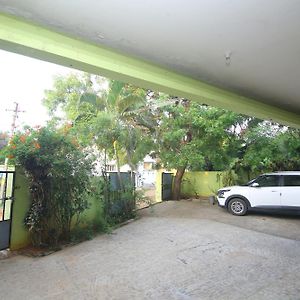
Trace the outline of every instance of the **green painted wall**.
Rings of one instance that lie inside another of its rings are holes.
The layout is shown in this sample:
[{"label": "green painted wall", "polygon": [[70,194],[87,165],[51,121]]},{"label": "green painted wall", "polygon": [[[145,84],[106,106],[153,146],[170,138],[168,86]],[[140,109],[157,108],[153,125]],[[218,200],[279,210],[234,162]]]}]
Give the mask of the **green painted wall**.
[{"label": "green painted wall", "polygon": [[[30,206],[30,199],[29,186],[28,181],[22,169],[20,168],[16,168],[15,189],[15,199],[13,209],[12,219],[11,238],[10,249],[15,250],[23,248],[30,245],[30,239],[28,231],[23,224],[25,218],[28,210]],[[98,224],[99,219],[98,216],[101,216],[102,209],[100,203],[97,199],[89,199],[90,207],[82,215],[80,219],[80,223],[82,227],[92,224]]]},{"label": "green painted wall", "polygon": [[[222,172],[216,171],[191,172],[187,171],[184,175],[182,182],[181,191],[183,198],[188,197],[193,197],[198,196],[207,197],[213,194],[222,187]],[[157,170],[156,177],[156,189],[155,193],[156,197],[156,202],[162,202],[162,173],[167,171],[163,169],[159,169],[161,170]],[[172,170],[171,172],[175,175],[176,171]]]},{"label": "green painted wall", "polygon": [[120,80],[142,87],[159,91],[218,107],[229,109],[239,113],[255,116],[262,119],[271,119],[280,123],[300,128],[300,115],[269,105],[263,103],[259,100],[248,98],[225,90],[195,79],[179,74],[175,72],[130,56],[124,55],[106,47],[94,44],[53,31],[43,27],[6,14],[0,13],[0,48],[13,52],[75,68],[88,72],[101,75]]},{"label": "green painted wall", "polygon": [[89,208],[84,211],[80,218],[80,223],[82,227],[93,224],[97,224],[99,221],[99,217],[102,216],[102,209],[100,200],[94,198],[89,200]]},{"label": "green painted wall", "polygon": [[182,185],[182,195],[186,197],[202,196],[205,197],[209,196],[215,193],[218,189],[222,187],[222,172],[217,172],[212,171],[208,172],[186,172],[184,175]]},{"label": "green painted wall", "polygon": [[13,251],[27,246],[30,244],[30,239],[28,231],[23,224],[26,214],[29,208],[30,202],[30,198],[27,178],[26,177],[22,169],[16,167],[15,188],[15,198],[13,206],[11,234],[11,240],[10,247]]}]

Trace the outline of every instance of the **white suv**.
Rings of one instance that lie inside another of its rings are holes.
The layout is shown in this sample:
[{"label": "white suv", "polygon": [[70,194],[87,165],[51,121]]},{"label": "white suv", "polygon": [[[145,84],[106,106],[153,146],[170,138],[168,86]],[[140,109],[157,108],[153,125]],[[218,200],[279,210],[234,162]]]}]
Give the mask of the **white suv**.
[{"label": "white suv", "polygon": [[282,209],[286,208],[291,209],[300,209],[300,171],[284,171],[282,172],[268,173],[261,175],[255,179],[252,180],[243,186],[237,186],[225,187],[219,190],[217,197],[219,205],[228,209],[232,214],[241,216],[246,214],[247,211],[252,208],[277,209]]}]

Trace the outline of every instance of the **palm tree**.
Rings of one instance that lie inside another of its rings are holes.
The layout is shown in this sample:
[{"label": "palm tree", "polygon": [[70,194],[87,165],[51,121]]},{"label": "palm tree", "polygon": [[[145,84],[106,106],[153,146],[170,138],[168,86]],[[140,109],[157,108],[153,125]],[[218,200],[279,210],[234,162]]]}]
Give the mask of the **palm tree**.
[{"label": "palm tree", "polygon": [[[83,120],[94,118],[98,132],[103,131],[103,127],[109,129],[105,139],[103,139],[103,133],[98,135],[102,137],[100,142],[98,138],[97,144],[106,150],[112,147],[113,153],[116,159],[118,176],[121,186],[120,163],[120,155],[125,154],[128,163],[132,171],[136,171],[136,164],[134,163],[132,158],[134,154],[135,145],[138,140],[136,136],[137,132],[137,129],[141,129],[146,121],[142,118],[140,113],[138,113],[141,108],[145,106],[146,102],[146,92],[142,89],[134,87],[119,81],[111,81],[107,92],[96,93],[91,84],[89,89],[81,95],[78,105],[78,109],[79,113],[76,119],[77,122]],[[86,109],[88,105],[89,109]]]}]

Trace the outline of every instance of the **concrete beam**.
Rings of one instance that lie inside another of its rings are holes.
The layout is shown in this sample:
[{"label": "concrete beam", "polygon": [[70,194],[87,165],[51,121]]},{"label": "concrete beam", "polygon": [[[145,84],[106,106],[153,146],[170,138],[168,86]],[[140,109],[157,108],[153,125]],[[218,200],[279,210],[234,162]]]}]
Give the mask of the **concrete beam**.
[{"label": "concrete beam", "polygon": [[276,107],[224,90],[155,65],[117,52],[113,50],[53,31],[35,24],[4,14],[0,14],[0,48],[13,52],[66,66],[115,79],[121,80],[138,86],[163,92],[196,101],[217,107],[223,108],[247,115],[251,115],[263,119],[272,120],[293,127],[300,128],[300,116],[292,112]]}]

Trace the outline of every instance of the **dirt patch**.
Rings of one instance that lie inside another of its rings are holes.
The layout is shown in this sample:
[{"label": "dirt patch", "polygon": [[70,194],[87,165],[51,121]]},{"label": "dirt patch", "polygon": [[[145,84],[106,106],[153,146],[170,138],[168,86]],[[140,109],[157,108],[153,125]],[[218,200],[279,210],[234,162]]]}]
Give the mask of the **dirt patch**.
[{"label": "dirt patch", "polygon": [[29,247],[22,249],[18,251],[17,251],[19,255],[22,255],[32,257],[40,257],[49,255],[59,250],[61,250],[61,248],[53,250],[48,250],[44,248]]},{"label": "dirt patch", "polygon": [[142,197],[138,200],[136,205],[137,209],[140,209],[148,207],[153,204],[156,203],[155,192],[155,188],[150,188],[152,189],[144,189],[140,190]]},{"label": "dirt patch", "polygon": [[9,250],[4,250],[0,251],[0,260],[6,259],[16,255],[17,255],[19,254],[15,251],[11,251],[8,249]]}]

